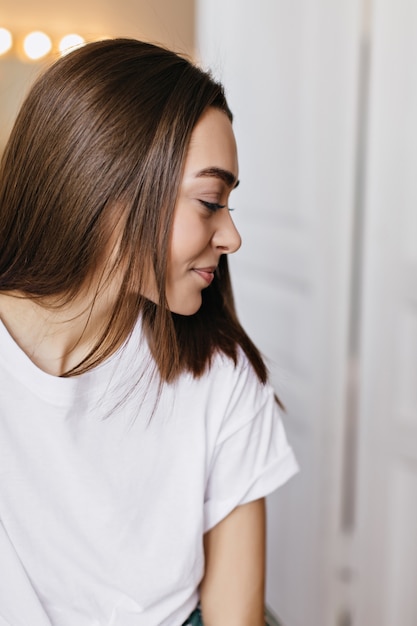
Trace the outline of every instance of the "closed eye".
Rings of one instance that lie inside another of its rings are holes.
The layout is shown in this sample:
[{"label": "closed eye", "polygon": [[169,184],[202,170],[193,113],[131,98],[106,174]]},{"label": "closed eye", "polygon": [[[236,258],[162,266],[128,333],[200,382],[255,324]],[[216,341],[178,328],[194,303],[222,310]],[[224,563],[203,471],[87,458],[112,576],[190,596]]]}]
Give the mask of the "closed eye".
[{"label": "closed eye", "polygon": [[203,200],[199,200],[201,204],[202,204],[208,209],[211,211],[215,212],[226,207],[226,205],[222,205],[218,203],[213,203]]}]

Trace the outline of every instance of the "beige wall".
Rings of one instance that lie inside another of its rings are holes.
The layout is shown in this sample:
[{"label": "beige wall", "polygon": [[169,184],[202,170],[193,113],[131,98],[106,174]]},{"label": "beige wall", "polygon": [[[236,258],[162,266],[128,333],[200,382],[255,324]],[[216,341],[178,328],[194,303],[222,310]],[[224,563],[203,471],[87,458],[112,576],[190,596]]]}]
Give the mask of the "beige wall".
[{"label": "beige wall", "polygon": [[18,109],[30,84],[45,62],[25,62],[18,57],[19,41],[31,30],[44,30],[55,42],[64,35],[75,31],[89,40],[107,36],[125,36],[139,38],[165,45],[181,53],[193,56],[195,44],[194,38],[195,0],[76,0],[58,5],[48,0],[39,0],[35,3],[31,0],[19,0],[18,5],[12,0],[2,0],[0,16],[0,27],[8,28],[13,34],[16,44],[11,52],[0,58],[0,153],[7,140]]},{"label": "beige wall", "polygon": [[1,25],[17,33],[23,34],[29,30],[43,29],[49,34],[58,36],[75,30],[88,38],[100,36],[131,36],[165,44],[181,52],[192,54],[194,49],[194,0],[72,0],[58,5],[50,0],[19,0],[18,6],[14,0],[2,0],[0,17]]}]

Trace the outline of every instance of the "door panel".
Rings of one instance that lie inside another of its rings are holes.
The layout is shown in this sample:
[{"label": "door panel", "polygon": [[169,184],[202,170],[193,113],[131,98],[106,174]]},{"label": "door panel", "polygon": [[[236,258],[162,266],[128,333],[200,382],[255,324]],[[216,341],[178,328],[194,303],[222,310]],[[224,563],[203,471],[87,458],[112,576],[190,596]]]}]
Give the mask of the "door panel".
[{"label": "door panel", "polygon": [[366,228],[363,303],[360,426],[361,451],[359,469],[359,523],[357,572],[358,580],[358,607],[354,626],[414,626],[417,622],[417,538],[417,199],[417,74],[414,61],[417,56],[417,6],[412,0],[375,0],[373,18],[367,173]]},{"label": "door panel", "polygon": [[241,184],[231,197],[235,221],[242,234],[243,247],[230,259],[238,309],[242,322],[268,359],[274,386],[288,409],[283,419],[302,472],[269,499],[267,601],[285,626],[324,626],[331,623],[337,602],[334,582],[338,569],[343,569],[344,557],[339,548],[341,522],[339,513],[343,487],[343,445],[345,414],[345,385],[347,365],[352,223],[354,197],[358,78],[359,0],[248,1],[200,0],[197,5],[197,46],[203,66],[209,66],[224,83],[235,119],[234,124],[239,150]]}]

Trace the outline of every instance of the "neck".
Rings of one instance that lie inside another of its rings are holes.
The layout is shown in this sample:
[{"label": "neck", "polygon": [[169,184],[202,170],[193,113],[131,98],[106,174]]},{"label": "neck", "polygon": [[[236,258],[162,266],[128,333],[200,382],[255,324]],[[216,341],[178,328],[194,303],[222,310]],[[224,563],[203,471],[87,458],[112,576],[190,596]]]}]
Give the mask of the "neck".
[{"label": "neck", "polygon": [[90,353],[103,331],[111,313],[112,304],[107,292],[92,295],[87,289],[74,299],[63,305],[56,301],[41,302],[29,298],[23,294],[15,292],[0,293],[0,318],[14,339],[31,360],[41,369],[50,374],[60,376],[74,368]]}]

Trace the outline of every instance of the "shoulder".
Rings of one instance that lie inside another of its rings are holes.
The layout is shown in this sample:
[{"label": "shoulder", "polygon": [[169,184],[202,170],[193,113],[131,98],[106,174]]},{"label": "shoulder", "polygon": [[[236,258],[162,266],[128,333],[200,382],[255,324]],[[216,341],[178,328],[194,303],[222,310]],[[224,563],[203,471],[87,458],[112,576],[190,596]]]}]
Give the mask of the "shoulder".
[{"label": "shoulder", "polygon": [[215,392],[218,399],[229,402],[233,402],[233,399],[242,395],[263,398],[271,392],[271,386],[268,382],[265,384],[261,383],[243,350],[239,349],[237,356],[236,362],[222,353],[215,354],[210,365],[201,377],[197,378],[187,374],[186,376],[180,377],[180,385],[199,392],[205,391],[211,393]]},{"label": "shoulder", "polygon": [[260,382],[252,366],[243,351],[239,351],[236,363],[228,357],[222,354],[218,354],[213,358],[210,368],[198,379],[189,374],[182,376],[176,386],[178,399],[185,401],[192,414],[203,413],[207,429],[215,436],[223,438],[236,431],[253,421],[262,421],[262,413],[274,413],[278,408],[276,404],[274,390],[269,383],[264,384]]},{"label": "shoulder", "polygon": [[202,377],[202,380],[206,380],[208,384],[227,387],[229,394],[232,389],[249,386],[253,390],[269,389],[269,383],[265,384],[261,383],[254,369],[243,350],[239,347],[236,362],[222,353],[215,354],[210,365],[205,373]]}]

